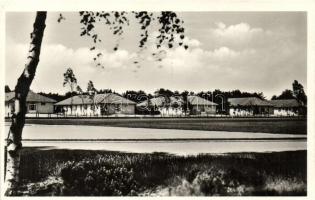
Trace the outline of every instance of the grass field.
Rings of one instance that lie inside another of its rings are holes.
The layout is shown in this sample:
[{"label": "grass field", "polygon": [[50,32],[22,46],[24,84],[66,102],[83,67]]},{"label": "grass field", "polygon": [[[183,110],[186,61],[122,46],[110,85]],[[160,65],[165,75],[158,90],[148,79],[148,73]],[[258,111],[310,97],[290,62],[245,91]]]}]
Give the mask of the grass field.
[{"label": "grass field", "polygon": [[205,196],[215,195],[232,196],[241,195],[246,196],[283,195],[306,195],[306,151],[301,151],[265,153],[247,153],[219,154],[191,156],[175,156],[161,153],[145,154],[136,154],[116,152],[78,150],[39,150],[35,148],[24,148],[22,152],[20,177],[24,183],[22,187],[23,195],[35,195],[48,196],[52,195],[79,196],[128,196]]},{"label": "grass field", "polygon": [[25,123],[36,124],[67,125],[83,125],[106,126],[120,127],[143,128],[173,129],[196,130],[219,131],[248,132],[277,133],[300,134],[307,134],[307,119],[299,118],[122,118],[82,119],[70,119],[66,118],[52,119],[35,119],[27,119]]}]

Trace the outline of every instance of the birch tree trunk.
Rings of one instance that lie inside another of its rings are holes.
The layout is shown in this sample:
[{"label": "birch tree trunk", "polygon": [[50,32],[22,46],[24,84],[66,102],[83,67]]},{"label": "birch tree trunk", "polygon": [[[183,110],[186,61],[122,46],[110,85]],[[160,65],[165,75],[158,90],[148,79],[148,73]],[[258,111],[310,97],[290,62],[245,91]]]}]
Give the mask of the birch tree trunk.
[{"label": "birch tree trunk", "polygon": [[37,66],[39,62],[40,51],[45,27],[45,23],[47,12],[37,12],[35,21],[33,27],[33,31],[31,34],[31,39],[30,46],[27,59],[23,72],[20,76],[17,82],[15,89],[15,101],[14,108],[11,119],[11,124],[7,140],[6,149],[7,149],[6,154],[7,159],[6,162],[5,187],[5,195],[10,196],[17,195],[19,182],[20,155],[20,151],[22,147],[22,133],[25,122],[25,116],[27,111],[27,107],[26,100],[30,87],[35,75]]}]

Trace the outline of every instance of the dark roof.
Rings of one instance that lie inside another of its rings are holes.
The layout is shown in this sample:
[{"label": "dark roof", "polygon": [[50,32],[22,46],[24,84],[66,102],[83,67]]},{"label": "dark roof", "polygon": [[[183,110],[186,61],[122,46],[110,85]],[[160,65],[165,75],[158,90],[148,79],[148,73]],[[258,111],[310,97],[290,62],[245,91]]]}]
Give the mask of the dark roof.
[{"label": "dark roof", "polygon": [[87,96],[89,95],[76,95],[78,96],[74,96],[61,101],[56,103],[55,105],[74,105],[93,104],[93,100],[92,99]]},{"label": "dark roof", "polygon": [[259,99],[260,98],[254,97],[245,97],[241,98],[229,98],[228,101],[230,104],[230,106],[273,106],[268,101]]},{"label": "dark roof", "polygon": [[[114,104],[136,104],[136,103],[132,101],[120,96],[116,94],[110,93],[106,93],[104,94],[96,94],[94,98],[94,102],[97,104],[101,103]],[[57,103],[54,105],[82,105],[93,104],[93,98],[87,95],[78,95],[71,97]]]},{"label": "dark roof", "polygon": [[297,100],[295,99],[283,99],[281,100],[271,100],[270,102],[274,107],[281,108],[297,107],[301,106]]},{"label": "dark roof", "polygon": [[[29,91],[26,101],[29,102],[38,102],[49,103],[53,103],[57,102],[55,100],[44,96],[33,92],[34,91]],[[5,102],[13,101],[15,97],[15,92],[8,92],[10,93],[5,93]]]},{"label": "dark roof", "polygon": [[190,104],[195,105],[209,105],[214,106],[219,105],[215,103],[206,99],[202,98],[198,96],[188,96],[187,98]]}]

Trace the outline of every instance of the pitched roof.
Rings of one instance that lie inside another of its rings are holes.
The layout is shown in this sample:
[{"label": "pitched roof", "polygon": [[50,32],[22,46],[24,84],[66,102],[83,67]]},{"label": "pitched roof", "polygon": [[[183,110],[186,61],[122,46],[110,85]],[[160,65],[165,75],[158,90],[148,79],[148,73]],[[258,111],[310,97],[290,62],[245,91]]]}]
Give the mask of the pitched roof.
[{"label": "pitched roof", "polygon": [[281,108],[296,107],[297,107],[301,106],[297,100],[295,99],[284,99],[280,100],[271,100],[270,102],[274,107]]},{"label": "pitched roof", "polygon": [[[176,105],[174,104],[181,105],[183,103],[183,99],[181,97],[175,96],[177,97],[173,96],[175,97],[171,96],[168,103],[166,99],[164,96],[158,96],[160,97],[155,97],[150,99],[150,104],[154,106],[161,107],[168,104],[169,105]],[[144,107],[148,106],[148,100],[146,100],[136,105],[139,107],[144,106]]]},{"label": "pitched roof", "polygon": [[[26,101],[29,102],[38,102],[49,103],[53,103],[57,102],[55,100],[44,96],[36,93],[32,91],[28,91],[30,92],[28,93]],[[15,97],[15,93],[13,92],[7,92],[9,93],[5,93],[5,102],[7,102],[13,100]]]},{"label": "pitched roof", "polygon": [[190,104],[195,105],[209,105],[214,106],[219,105],[215,103],[206,99],[202,98],[198,96],[188,96],[187,98]]},{"label": "pitched roof", "polygon": [[9,92],[5,93],[5,102],[7,102],[13,100],[15,96],[15,93],[13,92]]},{"label": "pitched roof", "polygon": [[[195,105],[215,105],[213,106],[218,105],[215,103],[205,99],[198,96],[188,96],[187,98],[190,104]],[[165,105],[166,104],[166,100],[165,97],[161,96],[159,97],[157,97],[150,99],[152,105],[160,107]],[[170,103],[168,104],[172,105],[175,104],[180,105],[184,102],[182,97],[177,97],[170,97]],[[136,105],[138,106],[146,106],[148,105],[148,101],[146,100],[138,104]]]},{"label": "pitched roof", "polygon": [[87,96],[89,95],[79,95],[75,96],[68,98],[56,103],[55,105],[78,105],[89,104],[93,104],[93,100],[92,99]]},{"label": "pitched roof", "polygon": [[[116,94],[110,93],[106,93],[104,94],[96,94],[94,98],[94,102],[97,104],[101,103],[110,104],[136,104],[136,103],[132,101],[120,96]],[[88,95],[78,95],[71,97],[57,103],[54,105],[84,105],[93,104],[93,98]]]},{"label": "pitched roof", "polygon": [[272,106],[272,104],[265,100],[262,100],[256,97],[245,97],[241,98],[229,98],[228,101],[229,102],[231,106]]},{"label": "pitched roof", "polygon": [[[165,98],[161,96],[162,97],[158,97],[152,98],[150,100],[151,105],[160,107],[161,106],[162,106],[165,101]],[[137,106],[141,107],[141,106],[145,107],[148,106],[149,102],[149,98],[148,100],[143,101],[137,104]]]}]

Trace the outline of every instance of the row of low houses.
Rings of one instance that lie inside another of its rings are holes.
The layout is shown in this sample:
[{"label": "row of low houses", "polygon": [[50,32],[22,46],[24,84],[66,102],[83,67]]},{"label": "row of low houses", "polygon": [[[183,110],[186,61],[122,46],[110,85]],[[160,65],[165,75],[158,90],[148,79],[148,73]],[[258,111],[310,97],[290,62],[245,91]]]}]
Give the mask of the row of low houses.
[{"label": "row of low houses", "polygon": [[256,97],[248,97],[246,98],[232,98],[228,99],[229,105],[229,114],[232,116],[246,116],[261,115],[284,116],[294,116],[303,115],[306,113],[305,110],[305,106],[301,105],[296,99],[274,100],[266,101],[268,100],[262,100]]},{"label": "row of low houses", "polygon": [[[161,96],[145,100],[138,104],[115,93],[97,94],[93,96],[85,95],[80,95],[74,96],[59,102],[52,99],[30,91],[27,97],[27,113],[42,114],[46,114],[61,113],[66,116],[91,116],[114,115],[120,114],[125,115],[132,115],[141,113],[150,114],[148,111],[153,110],[155,114],[159,114],[161,116],[182,116],[187,114],[192,115],[213,115],[217,113],[217,104],[206,99],[196,96],[187,96],[187,101],[184,101],[182,96],[167,97]],[[294,99],[280,100],[273,100],[269,101],[260,99],[255,97],[247,97],[245,98],[229,98],[228,101],[228,114],[231,116],[256,116],[260,115],[265,116],[297,116],[305,113],[305,106],[300,105],[298,101]],[[13,111],[14,113],[14,92],[5,93],[5,112],[6,116],[10,116]]]}]

